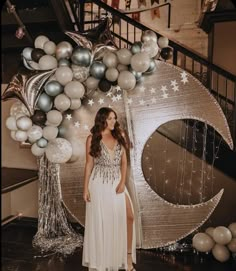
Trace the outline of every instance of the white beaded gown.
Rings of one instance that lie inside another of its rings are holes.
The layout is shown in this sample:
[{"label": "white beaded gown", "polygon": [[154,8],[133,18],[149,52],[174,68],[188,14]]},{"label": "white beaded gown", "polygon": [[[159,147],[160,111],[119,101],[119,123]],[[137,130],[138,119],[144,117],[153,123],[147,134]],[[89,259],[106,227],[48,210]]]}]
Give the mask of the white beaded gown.
[{"label": "white beaded gown", "polygon": [[[117,271],[120,269],[127,270],[127,229],[126,206],[125,193],[128,197],[133,211],[132,203],[127,189],[126,187],[124,193],[117,194],[116,189],[121,177],[121,172],[120,168],[122,152],[125,150],[120,144],[116,144],[113,150],[109,149],[101,140],[101,155],[94,159],[94,167],[91,174],[88,186],[90,194],[91,201],[86,203],[85,233],[84,235],[83,254],[82,265],[88,267],[90,271]],[[136,262],[136,249],[135,226],[133,222],[132,255],[132,259],[135,264]]]}]

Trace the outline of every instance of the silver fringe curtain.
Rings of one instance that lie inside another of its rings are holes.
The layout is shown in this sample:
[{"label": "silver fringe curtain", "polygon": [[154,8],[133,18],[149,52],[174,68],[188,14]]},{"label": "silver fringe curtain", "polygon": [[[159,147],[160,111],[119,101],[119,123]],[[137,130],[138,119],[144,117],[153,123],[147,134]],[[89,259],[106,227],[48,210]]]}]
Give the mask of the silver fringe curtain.
[{"label": "silver fringe curtain", "polygon": [[33,247],[40,249],[41,253],[49,252],[60,253],[64,255],[72,254],[77,247],[82,247],[83,241],[82,236],[76,233],[73,229],[69,221],[68,221],[64,207],[62,203],[62,198],[60,180],[60,165],[52,163],[44,155],[38,160],[39,172],[39,198],[38,221],[38,230],[36,234],[33,239]]}]

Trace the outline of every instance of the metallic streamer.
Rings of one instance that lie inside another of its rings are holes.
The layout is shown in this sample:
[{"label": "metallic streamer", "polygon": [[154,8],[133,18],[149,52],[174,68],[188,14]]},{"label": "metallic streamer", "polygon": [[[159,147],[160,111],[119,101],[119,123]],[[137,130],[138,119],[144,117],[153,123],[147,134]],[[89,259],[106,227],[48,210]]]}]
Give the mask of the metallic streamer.
[{"label": "metallic streamer", "polygon": [[77,247],[82,247],[83,240],[81,236],[76,233],[71,226],[69,222],[63,205],[62,198],[60,180],[60,168],[59,164],[52,163],[48,161],[45,155],[38,160],[39,170],[39,198],[38,221],[38,230],[36,234],[33,239],[33,246],[40,249],[42,253],[48,252],[52,252],[59,253],[64,255],[68,255],[74,252]]}]

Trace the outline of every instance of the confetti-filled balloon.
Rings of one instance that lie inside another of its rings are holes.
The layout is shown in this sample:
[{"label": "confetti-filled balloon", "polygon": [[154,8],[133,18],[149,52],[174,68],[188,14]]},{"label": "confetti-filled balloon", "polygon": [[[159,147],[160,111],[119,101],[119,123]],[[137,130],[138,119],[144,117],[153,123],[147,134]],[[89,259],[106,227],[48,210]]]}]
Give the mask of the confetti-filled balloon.
[{"label": "confetti-filled balloon", "polygon": [[53,163],[65,163],[71,158],[72,154],[72,147],[71,143],[67,140],[62,138],[57,138],[49,142],[46,148],[46,156],[49,161]]}]

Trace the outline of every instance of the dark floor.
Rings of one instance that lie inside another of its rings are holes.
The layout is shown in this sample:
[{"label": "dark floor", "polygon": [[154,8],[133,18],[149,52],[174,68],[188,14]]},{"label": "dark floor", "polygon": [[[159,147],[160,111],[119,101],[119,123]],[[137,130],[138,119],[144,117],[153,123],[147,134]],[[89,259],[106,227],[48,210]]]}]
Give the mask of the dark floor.
[{"label": "dark floor", "polygon": [[[87,270],[87,268],[81,267],[82,249],[78,249],[74,254],[64,258],[59,255],[53,255],[45,257],[36,257],[41,254],[36,250],[32,248],[32,239],[37,230],[36,222],[25,218],[11,223],[2,227],[2,239],[1,243],[2,247],[2,271],[76,271]],[[221,263],[215,260],[211,254],[197,254],[188,249],[188,251],[182,252],[178,251],[172,252],[168,252],[149,250],[137,250],[137,258],[136,271],[151,271],[155,270],[160,271],[173,271],[177,270],[190,271],[231,271],[236,270],[236,259],[231,258],[230,260],[225,263]]]}]

